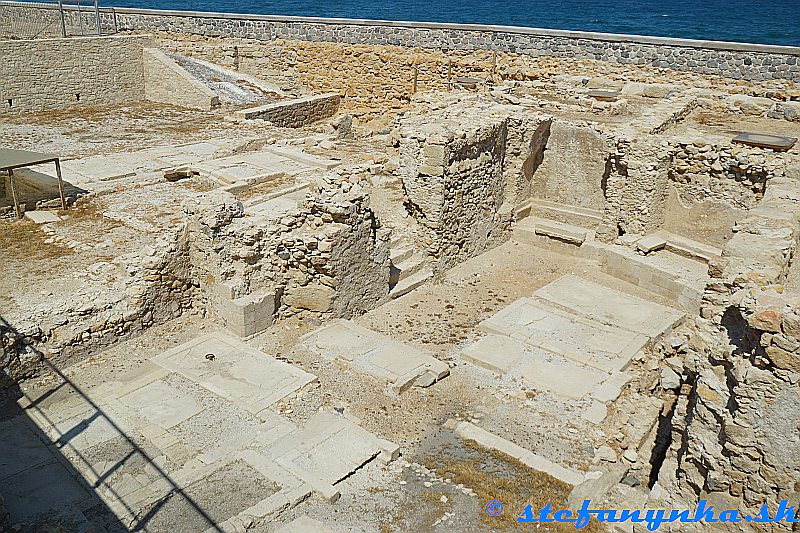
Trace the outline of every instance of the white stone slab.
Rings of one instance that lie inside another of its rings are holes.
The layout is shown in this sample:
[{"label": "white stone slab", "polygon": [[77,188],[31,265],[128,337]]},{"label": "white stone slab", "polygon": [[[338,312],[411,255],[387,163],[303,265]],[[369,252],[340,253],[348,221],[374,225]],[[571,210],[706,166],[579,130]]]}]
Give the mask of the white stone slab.
[{"label": "white stone slab", "polygon": [[200,412],[202,407],[195,399],[162,381],[156,381],[120,398],[121,402],[136,411],[140,415],[163,429],[168,429],[176,425]]},{"label": "white stone slab", "polygon": [[[253,414],[257,414],[279,400],[316,380],[315,376],[248,346],[240,341],[221,332],[207,334],[154,357],[152,361],[167,369],[178,373],[232,402],[244,410]],[[207,354],[213,354],[213,361],[207,358]]]},{"label": "white stone slab", "polygon": [[528,348],[524,343],[510,337],[495,335],[487,335],[461,350],[462,358],[472,363],[485,368],[499,375],[507,373],[521,360],[526,356]]},{"label": "white stone slab", "polygon": [[97,411],[92,412],[74,417],[55,424],[50,428],[44,428],[56,445],[61,447],[66,446],[78,451],[82,451],[117,437],[121,435],[104,413]]},{"label": "white stone slab", "polygon": [[567,275],[541,288],[534,293],[535,297],[545,300],[558,307],[565,308],[580,316],[594,320],[607,325],[614,326],[655,338],[672,329],[685,316],[680,311],[639,298],[583,279],[572,275]]},{"label": "white stone slab", "polygon": [[347,320],[336,320],[302,337],[303,344],[322,356],[331,360],[340,360],[359,370],[391,383],[396,391],[401,392],[414,385],[426,387],[449,374],[449,366],[428,354]]},{"label": "white stone slab", "polygon": [[356,470],[379,455],[387,448],[386,442],[344,417],[330,413],[317,413],[303,427],[275,444],[269,451],[277,462],[314,487],[326,485],[332,486],[349,476]]},{"label": "white stone slab", "polygon": [[532,469],[545,473],[568,484],[575,486],[583,482],[585,478],[581,473],[562,466],[517,445],[507,440],[470,423],[462,421],[448,420],[445,426],[451,428],[457,435],[466,440],[473,440],[483,447],[500,451],[518,460]]},{"label": "white stone slab", "polygon": [[538,389],[552,392],[567,398],[580,399],[596,389],[603,380],[607,377],[606,373],[593,368],[581,365],[567,359],[559,359],[553,358],[549,360],[530,360],[521,364],[519,372],[523,379]]},{"label": "white stone slab", "polygon": [[633,356],[647,344],[649,340],[646,336],[616,327],[603,324],[560,310],[545,302],[527,298],[521,298],[479,324],[479,329],[484,332],[509,336],[532,346],[542,348],[582,364],[606,371],[625,369]]},{"label": "white stone slab", "polygon": [[51,211],[39,210],[34,211],[27,211],[24,213],[24,217],[29,220],[37,224],[42,224],[56,222],[60,221],[62,219],[57,215]]}]

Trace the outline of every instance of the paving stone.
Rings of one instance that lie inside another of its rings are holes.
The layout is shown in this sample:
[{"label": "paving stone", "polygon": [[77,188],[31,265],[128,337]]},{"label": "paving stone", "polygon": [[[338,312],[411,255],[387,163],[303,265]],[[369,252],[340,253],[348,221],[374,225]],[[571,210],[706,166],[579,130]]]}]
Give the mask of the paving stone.
[{"label": "paving stone", "polygon": [[509,337],[496,335],[488,335],[462,349],[461,354],[463,359],[501,375],[510,371],[512,367],[525,357],[528,347],[522,342]]},{"label": "paving stone", "polygon": [[201,411],[201,405],[191,397],[177,390],[162,381],[157,381],[145,386],[140,389],[120,398],[123,403],[136,411],[142,416],[164,429],[168,429],[176,425]]},{"label": "paving stone", "polygon": [[596,388],[606,375],[604,372],[578,364],[566,359],[552,361],[532,360],[522,364],[520,373],[524,380],[541,390],[547,390],[568,398],[580,399]]},{"label": "paving stone", "polygon": [[479,329],[484,332],[510,336],[532,346],[542,348],[582,364],[606,371],[621,370],[627,367],[634,355],[650,341],[646,336],[578,316],[559,309],[544,301],[527,298],[521,298],[479,324]]},{"label": "paving stone", "polygon": [[[154,357],[152,361],[170,370],[178,373],[232,402],[240,408],[252,414],[257,414],[279,400],[317,380],[315,376],[286,363],[279,361],[260,351],[250,347],[240,341],[222,333],[217,332],[207,334]],[[206,354],[214,354],[213,360],[206,359]]]},{"label": "paving stone", "polygon": [[672,329],[685,316],[682,312],[594,283],[572,275],[567,275],[535,291],[534,296],[562,308],[566,308],[576,314],[608,325],[617,327],[655,338]]},{"label": "paving stone", "polygon": [[471,439],[484,447],[500,451],[520,461],[533,469],[550,475],[568,484],[575,486],[584,481],[584,476],[580,473],[557,464],[543,457],[521,447],[503,438],[493,434],[471,423],[462,421],[448,420],[445,425],[454,431],[457,435],[466,440]]},{"label": "paving stone", "polygon": [[[449,374],[449,368],[447,364],[417,349],[346,320],[335,320],[330,323],[302,337],[302,343],[313,351],[330,360],[340,360],[347,363],[356,369],[388,382],[397,392],[401,392],[414,385],[425,386],[445,377]],[[431,376],[422,379],[427,373]]]},{"label": "paving stone", "polygon": [[338,491],[334,486],[365,464],[385,452],[393,456],[397,453],[396,445],[379,438],[342,416],[329,413],[317,413],[303,427],[281,439],[268,449],[268,454],[279,464],[310,485],[325,498],[332,501],[338,498]]},{"label": "paving stone", "polygon": [[589,408],[581,415],[583,419],[597,425],[601,424],[605,419],[607,415],[607,409],[605,404],[597,400],[593,400]]},{"label": "paving stone", "polygon": [[91,499],[91,495],[85,486],[78,482],[66,467],[54,458],[52,460],[27,468],[22,472],[2,480],[4,487],[10,487],[14,490],[3,490],[6,508],[15,522],[21,524],[45,517],[52,518],[56,516],[65,523],[74,522],[78,525],[86,522],[85,516],[78,510],[78,503]]}]

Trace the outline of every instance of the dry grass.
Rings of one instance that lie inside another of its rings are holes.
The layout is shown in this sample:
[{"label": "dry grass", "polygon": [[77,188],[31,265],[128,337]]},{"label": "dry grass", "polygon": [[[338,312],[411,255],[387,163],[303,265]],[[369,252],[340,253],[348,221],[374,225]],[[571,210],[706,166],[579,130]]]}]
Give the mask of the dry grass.
[{"label": "dry grass", "polygon": [[48,237],[38,225],[26,219],[16,221],[0,221],[0,263],[22,261],[30,262],[55,259],[73,254],[73,250],[57,243],[48,244],[44,242]]},{"label": "dry grass", "polygon": [[294,185],[296,179],[292,176],[287,175],[283,175],[273,179],[260,183],[240,192],[234,193],[237,200],[243,201],[250,198],[270,193],[277,190],[284,185]]},{"label": "dry grass", "polygon": [[[547,474],[534,470],[515,459],[501,452],[482,448],[476,442],[469,440],[464,442],[462,450],[453,450],[453,446],[445,446],[439,456],[426,458],[426,467],[436,470],[440,476],[451,478],[454,483],[459,483],[474,490],[482,503],[492,500],[500,500],[506,508],[500,517],[491,517],[481,512],[482,521],[485,525],[494,529],[520,528],[520,524],[516,520],[528,503],[533,507],[534,515],[549,502],[555,510],[566,508],[566,502],[572,487]],[[575,531],[574,524],[551,524],[554,531]],[[595,532],[603,531],[599,524],[593,521],[584,531]]]}]

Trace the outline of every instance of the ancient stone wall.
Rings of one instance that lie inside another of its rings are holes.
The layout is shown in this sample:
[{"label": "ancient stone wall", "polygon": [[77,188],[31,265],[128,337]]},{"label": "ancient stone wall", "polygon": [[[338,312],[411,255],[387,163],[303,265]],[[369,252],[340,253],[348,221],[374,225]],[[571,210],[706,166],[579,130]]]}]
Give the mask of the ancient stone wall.
[{"label": "ancient stone wall", "polygon": [[[185,228],[179,228],[172,234],[163,236],[154,246],[133,252],[118,259],[117,264],[97,263],[90,268],[89,275],[104,286],[101,298],[91,287],[76,294],[69,301],[48,301],[47,312],[28,316],[0,316],[0,389],[8,380],[15,381],[36,374],[40,369],[44,358],[57,367],[62,368],[95,351],[130,336],[135,336],[144,329],[177,317],[192,306],[195,288],[189,279],[188,237]],[[121,280],[116,276],[121,270],[126,273]]]},{"label": "ancient stone wall", "polygon": [[543,162],[536,171],[531,188],[533,197],[563,204],[593,209],[602,211],[605,207],[604,178],[608,159],[615,149],[613,139],[588,125],[576,124],[561,120],[554,120],[548,138],[548,148],[544,153]]},{"label": "ancient stone wall", "polygon": [[0,114],[32,112],[83,105],[99,105],[142,100],[145,92],[142,51],[149,41],[147,36],[115,36],[65,39],[47,39],[11,41],[0,41]]},{"label": "ancient stone wall", "polygon": [[[666,355],[679,362],[682,385],[672,418],[673,441],[659,476],[662,485],[690,499],[707,499],[724,507],[754,514],[766,502],[773,513],[783,498],[796,506],[799,499],[796,481],[800,472],[800,440],[797,432],[800,398],[796,384],[800,381],[800,318],[797,307],[797,289],[790,274],[800,232],[797,216],[800,208],[800,171],[795,177],[770,178],[762,201],[738,224],[736,233],[723,249],[722,260],[712,264],[709,270],[711,278],[703,296],[701,318],[678,332],[679,337],[666,348]],[[774,528],[791,527],[785,523]]]},{"label": "ancient stone wall", "polygon": [[770,150],[731,144],[718,145],[697,141],[673,143],[674,156],[670,171],[671,179],[683,197],[689,200],[699,202],[710,200],[721,202],[735,207],[748,208],[754,207],[763,195],[767,181],[771,177],[782,177],[786,156]]},{"label": "ancient stone wall", "polygon": [[211,193],[184,206],[190,220],[192,274],[203,290],[206,306],[229,326],[237,321],[228,311],[240,305],[267,306],[270,316],[242,322],[244,336],[252,335],[269,325],[276,316],[283,317],[303,313],[349,317],[372,308],[386,296],[389,290],[388,235],[381,232],[374,214],[369,207],[369,198],[358,177],[331,175],[312,191],[301,205],[275,218],[246,217],[240,203],[225,193]]},{"label": "ancient stone wall", "polygon": [[634,139],[622,138],[616,140],[616,150],[608,160],[608,167],[603,180],[603,188],[607,201],[601,227],[598,231],[598,236],[604,240],[612,240],[618,236],[626,234],[644,235],[659,229],[664,220],[669,180],[669,167],[671,153],[667,142],[656,137],[639,137]]},{"label": "ancient stone wall", "polygon": [[501,242],[509,226],[514,208],[528,197],[523,193],[530,188],[530,179],[540,162],[550,118],[533,114],[512,106],[496,106],[489,110],[460,104],[435,113],[404,118],[400,122],[400,174],[407,200],[407,208],[419,223],[430,230],[428,253],[438,261],[438,268],[448,268]]}]

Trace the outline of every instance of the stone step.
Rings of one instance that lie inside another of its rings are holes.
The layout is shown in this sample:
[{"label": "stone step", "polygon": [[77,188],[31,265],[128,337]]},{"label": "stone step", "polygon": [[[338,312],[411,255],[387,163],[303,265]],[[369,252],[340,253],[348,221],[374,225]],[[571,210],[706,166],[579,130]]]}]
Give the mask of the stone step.
[{"label": "stone step", "polygon": [[590,228],[596,228],[602,221],[603,211],[564,204],[538,199],[533,199],[530,204],[531,208],[529,215],[572,225]]},{"label": "stone step", "polygon": [[528,217],[518,222],[514,230],[513,237],[518,241],[536,245],[542,243],[542,238],[550,239],[575,246],[581,246],[584,242],[593,238],[594,232],[589,229],[565,223],[534,217]]},{"label": "stone step", "polygon": [[425,268],[419,272],[399,282],[391,289],[389,293],[392,299],[394,299],[404,295],[422,285],[432,277],[433,273],[429,266],[425,266]]},{"label": "stone step", "polygon": [[390,269],[390,284],[395,284],[408,278],[422,270],[427,264],[426,259],[420,254],[414,252],[411,256],[404,259],[397,263],[392,262]]},{"label": "stone step", "polygon": [[409,246],[400,245],[400,246],[390,248],[390,260],[394,266],[398,264],[414,255],[414,249]]},{"label": "stone step", "polygon": [[623,246],[606,244],[596,241],[585,243],[580,249],[580,256],[599,262],[604,272],[617,278],[674,301],[680,309],[692,312],[698,312],[701,298],[708,280],[708,268],[704,263],[664,251],[655,251],[643,256],[630,248]]},{"label": "stone step", "polygon": [[662,230],[661,230],[640,239],[636,242],[636,248],[646,254],[661,249],[698,261],[708,262],[721,257],[722,250],[718,248],[678,235]]}]

